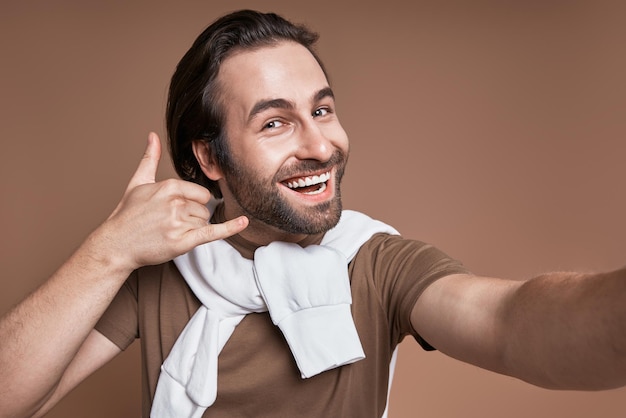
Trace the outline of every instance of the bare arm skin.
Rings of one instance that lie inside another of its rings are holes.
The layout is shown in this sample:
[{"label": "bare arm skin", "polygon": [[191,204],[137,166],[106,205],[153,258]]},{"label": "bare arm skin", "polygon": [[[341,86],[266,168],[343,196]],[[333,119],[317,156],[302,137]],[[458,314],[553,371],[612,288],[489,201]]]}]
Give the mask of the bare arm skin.
[{"label": "bare arm skin", "polygon": [[543,275],[524,282],[462,275],[452,275],[439,280],[425,290],[412,311],[412,325],[427,341],[442,352],[460,360],[500,373],[516,377],[536,385],[553,389],[602,390],[626,385],[626,268],[615,272],[599,274],[553,273]]},{"label": "bare arm skin", "polygon": [[89,334],[72,360],[59,381],[54,390],[42,406],[33,416],[33,418],[44,416],[48,412],[66,395],[81,382],[95,371],[107,363],[122,351],[117,346],[96,330],[91,330]]},{"label": "bare arm skin", "polygon": [[205,206],[211,195],[202,186],[179,180],[171,180],[155,183],[155,176],[161,152],[159,139],[153,132],[149,137],[146,151],[120,203],[110,217],[92,233],[71,257],[41,286],[0,320],[0,394],[1,416],[13,417],[28,416],[47,410],[76,384],[119,353],[119,349],[92,328],[132,271],[141,266],[162,263],[188,251],[198,245],[235,234],[247,227],[247,219],[242,217],[217,225],[208,224],[209,213]]}]

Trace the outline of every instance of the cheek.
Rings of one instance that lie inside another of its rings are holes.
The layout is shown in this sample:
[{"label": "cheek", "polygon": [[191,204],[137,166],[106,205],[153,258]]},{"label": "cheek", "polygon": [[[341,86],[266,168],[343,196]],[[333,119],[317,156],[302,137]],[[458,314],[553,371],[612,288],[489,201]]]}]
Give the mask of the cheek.
[{"label": "cheek", "polygon": [[342,150],[347,153],[349,146],[349,140],[347,134],[340,124],[338,123],[327,127],[324,130],[324,136],[333,142],[336,147]]},{"label": "cheek", "polygon": [[250,173],[255,173],[258,178],[272,178],[284,163],[286,159],[284,151],[279,147],[266,146],[262,147],[256,147],[253,149],[248,149],[246,152],[246,157],[239,161],[246,167],[246,171]]}]

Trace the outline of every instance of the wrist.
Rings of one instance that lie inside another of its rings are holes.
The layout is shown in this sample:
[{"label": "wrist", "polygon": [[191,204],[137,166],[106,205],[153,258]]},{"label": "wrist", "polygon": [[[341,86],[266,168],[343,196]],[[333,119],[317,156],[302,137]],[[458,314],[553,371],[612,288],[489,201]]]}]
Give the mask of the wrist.
[{"label": "wrist", "polygon": [[76,255],[81,259],[84,264],[88,265],[90,269],[97,269],[102,272],[106,272],[108,277],[119,277],[125,279],[139,266],[135,263],[130,250],[120,240],[116,239],[108,226],[106,222],[90,234],[78,250]]}]

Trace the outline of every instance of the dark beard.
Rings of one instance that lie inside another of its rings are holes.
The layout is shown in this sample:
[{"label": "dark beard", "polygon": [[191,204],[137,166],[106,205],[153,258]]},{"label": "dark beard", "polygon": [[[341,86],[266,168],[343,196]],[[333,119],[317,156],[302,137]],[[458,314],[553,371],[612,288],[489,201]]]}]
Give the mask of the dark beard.
[{"label": "dark beard", "polygon": [[[330,160],[324,163],[312,160],[303,160],[297,164],[281,170],[270,180],[259,180],[259,175],[240,164],[224,164],[225,179],[234,198],[250,220],[257,220],[291,234],[315,234],[327,231],[336,225],[340,219],[342,208],[340,186],[348,156],[337,149]],[[280,180],[295,176],[301,173],[325,171],[336,166],[335,189],[334,198],[330,201],[326,202],[304,209],[295,208],[279,193],[277,184]]]}]

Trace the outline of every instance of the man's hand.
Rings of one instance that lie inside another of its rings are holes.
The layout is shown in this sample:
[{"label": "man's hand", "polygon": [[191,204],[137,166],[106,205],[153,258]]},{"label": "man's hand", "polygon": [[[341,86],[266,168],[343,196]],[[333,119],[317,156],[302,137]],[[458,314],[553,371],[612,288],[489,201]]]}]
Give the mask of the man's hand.
[{"label": "man's hand", "polygon": [[12,382],[0,391],[0,417],[39,416],[47,411],[62,397],[86,377],[117,354],[121,349],[92,329],[133,269],[145,265],[162,263],[188,251],[198,245],[233,235],[244,229],[248,223],[247,218],[241,217],[219,225],[208,225],[210,214],[205,205],[210,200],[210,193],[199,185],[179,180],[167,180],[156,184],[155,177],[161,153],[160,141],[156,134],[150,133],[145,154],[121,201],[110,217],[90,235],[87,239],[57,271],[33,293],[0,319],[0,381]]},{"label": "man's hand", "polygon": [[160,140],[155,133],[150,133],[145,153],[118,206],[102,226],[100,236],[106,240],[106,247],[119,257],[130,271],[144,265],[159,264],[189,251],[196,246],[215,240],[222,239],[238,233],[248,225],[247,218],[241,217],[219,224],[209,224],[210,213],[206,206],[211,196],[207,189],[194,183],[176,179],[154,182],[161,154]]}]

